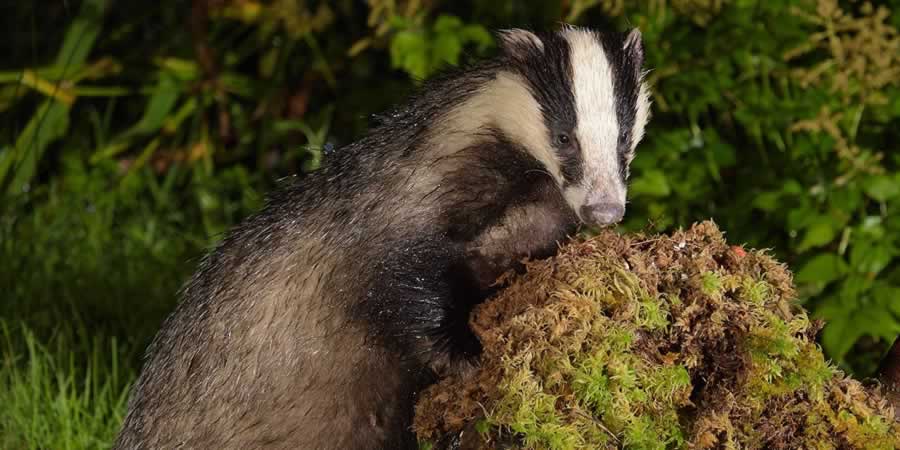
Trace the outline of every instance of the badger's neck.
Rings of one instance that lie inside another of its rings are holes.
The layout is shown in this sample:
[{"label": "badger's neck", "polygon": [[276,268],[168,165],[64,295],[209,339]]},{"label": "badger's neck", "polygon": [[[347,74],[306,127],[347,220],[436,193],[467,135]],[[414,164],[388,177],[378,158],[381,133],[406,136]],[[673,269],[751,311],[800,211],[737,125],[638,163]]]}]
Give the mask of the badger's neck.
[{"label": "badger's neck", "polygon": [[[503,220],[507,210],[537,203],[554,203],[552,210],[564,214],[564,199],[560,196],[557,181],[561,175],[548,168],[558,168],[540,107],[521,76],[498,68],[489,72],[481,72],[446,81],[428,94],[434,98],[419,98],[419,103],[405,109],[406,114],[393,118],[404,124],[424,126],[403,147],[408,147],[393,173],[398,184],[395,191],[407,197],[412,218],[438,218],[439,227],[462,240],[478,239],[479,234]],[[523,216],[514,220],[521,222],[531,219]],[[407,131],[395,124],[394,129],[401,132]],[[549,220],[543,212],[540,220]],[[515,226],[529,228],[521,223]]]},{"label": "badger's neck", "polygon": [[[464,100],[446,110],[439,119],[431,122],[425,133],[425,145],[431,155],[437,158],[455,154],[488,141],[513,144],[516,150],[526,153],[523,157],[536,159],[544,169],[559,166],[552,161],[555,157],[548,141],[548,132],[545,125],[540,106],[529,91],[526,82],[519,76],[507,71],[498,70],[491,77],[482,83]],[[552,173],[553,177],[559,177],[558,173]]]},{"label": "badger's neck", "polygon": [[[478,240],[478,235],[502,220],[507,209],[535,203],[563,203],[556,180],[560,175],[547,168],[560,165],[547,163],[553,156],[540,107],[530,92],[527,84],[517,75],[497,66],[477,68],[426,85],[419,95],[405,106],[385,116],[383,124],[339,158],[346,162],[334,161],[335,176],[324,176],[331,183],[361,181],[346,191],[361,190],[348,198],[351,223],[367,222],[400,239],[426,234],[452,236],[460,241]],[[358,176],[349,177],[340,175],[349,171]],[[554,212],[564,209],[554,204]]]}]

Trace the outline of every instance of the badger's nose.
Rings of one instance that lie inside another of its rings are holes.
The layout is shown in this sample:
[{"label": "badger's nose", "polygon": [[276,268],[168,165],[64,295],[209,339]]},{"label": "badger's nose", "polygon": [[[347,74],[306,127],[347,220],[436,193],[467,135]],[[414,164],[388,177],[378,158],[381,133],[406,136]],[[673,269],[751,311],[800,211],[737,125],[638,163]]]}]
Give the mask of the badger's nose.
[{"label": "badger's nose", "polygon": [[587,224],[597,226],[605,226],[615,224],[622,220],[625,210],[623,205],[616,203],[597,203],[599,204],[585,205],[581,207],[581,214],[582,218]]}]

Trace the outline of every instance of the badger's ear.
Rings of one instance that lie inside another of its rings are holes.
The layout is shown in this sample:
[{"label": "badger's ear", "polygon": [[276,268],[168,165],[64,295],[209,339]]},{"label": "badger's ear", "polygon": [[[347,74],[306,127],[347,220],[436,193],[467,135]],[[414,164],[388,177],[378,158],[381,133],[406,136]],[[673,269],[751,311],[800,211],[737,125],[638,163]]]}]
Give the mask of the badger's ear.
[{"label": "badger's ear", "polygon": [[633,62],[639,68],[644,64],[644,51],[641,32],[636,28],[629,32],[624,41],[623,49],[628,59]]},{"label": "badger's ear", "polygon": [[530,31],[522,29],[507,29],[499,30],[496,34],[501,50],[508,55],[517,58],[522,58],[535,50],[543,51],[543,43],[537,35]]}]

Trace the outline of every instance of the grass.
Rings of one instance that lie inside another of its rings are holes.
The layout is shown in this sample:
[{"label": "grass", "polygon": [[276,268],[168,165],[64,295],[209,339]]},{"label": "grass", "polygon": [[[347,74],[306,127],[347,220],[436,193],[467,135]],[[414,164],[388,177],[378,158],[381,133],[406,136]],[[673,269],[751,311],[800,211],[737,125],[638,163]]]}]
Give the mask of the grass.
[{"label": "grass", "polygon": [[122,363],[121,356],[130,352],[128,348],[123,348],[117,338],[99,335],[87,336],[68,328],[44,343],[26,326],[2,321],[0,325],[3,353],[0,362],[0,426],[0,449],[97,449],[110,447],[125,412],[128,390],[136,375],[134,368]]},{"label": "grass", "polygon": [[[152,173],[136,173],[129,177],[119,177],[109,165],[87,166],[66,160],[63,175],[23,197],[0,197],[0,449],[109,449],[123,417],[130,387],[140,368],[142,354],[166,313],[174,306],[177,291],[204,251],[228,226],[257,206],[254,188],[240,172],[222,172],[203,178],[181,169],[180,179],[159,181]],[[217,203],[211,204],[204,198],[215,198]]]}]

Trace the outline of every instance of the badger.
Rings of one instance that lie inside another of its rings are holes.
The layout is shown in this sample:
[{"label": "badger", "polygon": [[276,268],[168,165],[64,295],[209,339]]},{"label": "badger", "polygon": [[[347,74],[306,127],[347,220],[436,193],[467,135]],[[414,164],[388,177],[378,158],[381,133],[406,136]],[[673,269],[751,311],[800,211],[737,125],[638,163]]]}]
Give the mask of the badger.
[{"label": "badger", "polygon": [[417,449],[412,424],[416,394],[443,375],[466,372],[476,366],[481,346],[469,327],[469,311],[493,292],[498,276],[522,268],[522,259],[552,256],[561,242],[586,226],[608,226],[624,217],[629,166],[648,120],[650,104],[643,66],[644,52],[639,31],[605,32],[565,25],[551,31],[499,30],[497,56],[447,72],[423,83],[405,104],[388,112],[362,139],[334,151],[317,171],[287,181],[269,196],[264,207],[231,230],[205,258],[182,290],[180,301],[148,348],[142,371],[131,392],[127,413],[115,449],[241,448],[328,449]]}]

